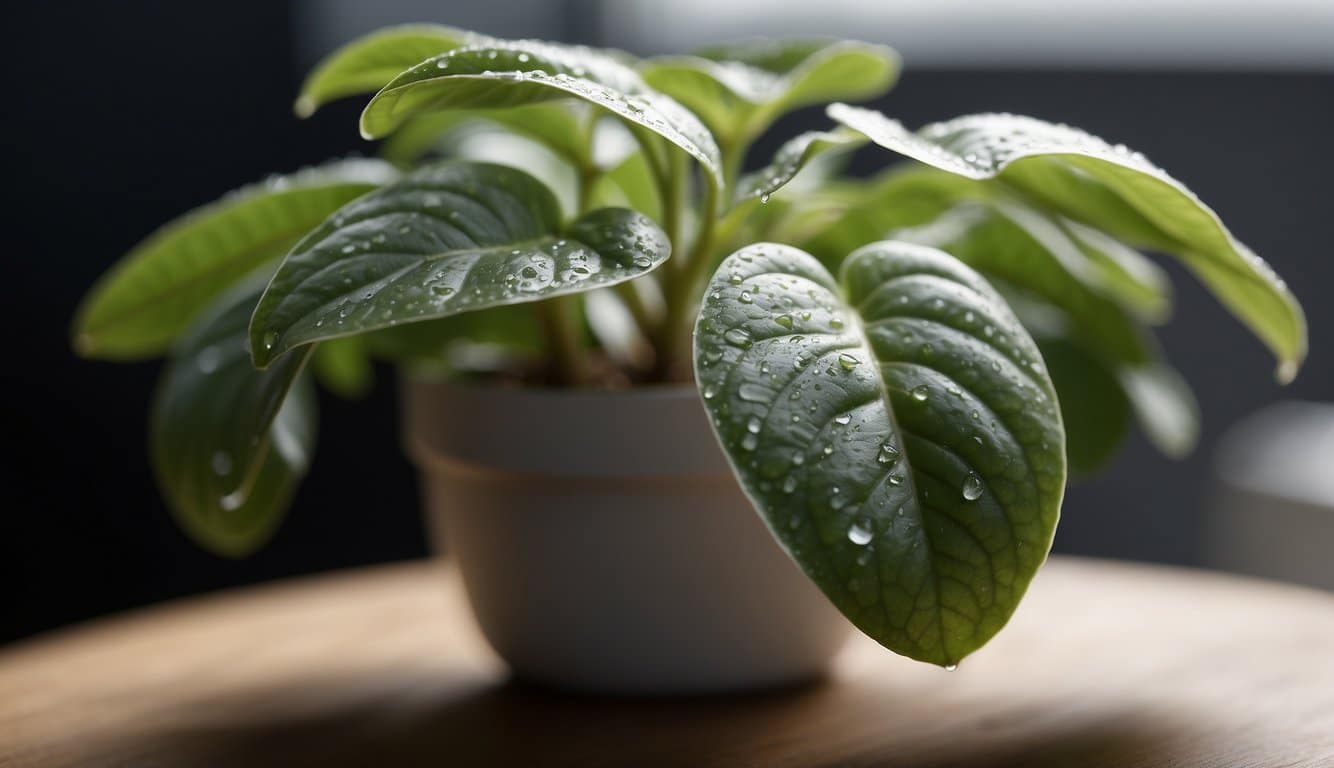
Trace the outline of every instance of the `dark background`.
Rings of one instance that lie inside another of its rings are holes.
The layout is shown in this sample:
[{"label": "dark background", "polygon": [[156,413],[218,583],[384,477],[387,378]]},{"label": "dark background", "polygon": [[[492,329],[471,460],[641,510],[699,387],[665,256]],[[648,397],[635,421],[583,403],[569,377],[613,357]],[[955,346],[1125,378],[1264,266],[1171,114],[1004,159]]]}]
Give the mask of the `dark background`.
[{"label": "dark background", "polygon": [[[302,123],[289,110],[314,44],[296,5],[275,1],[113,3],[82,1],[5,3],[3,158],[5,174],[3,314],[10,350],[3,368],[3,511],[0,515],[0,642],[94,615],[174,596],[293,574],[425,555],[414,474],[398,450],[393,376],[385,370],[368,401],[351,404],[324,397],[318,458],[287,522],[269,547],[246,561],[227,561],[201,552],[176,532],[153,486],[145,458],[145,414],[158,366],[81,361],[70,353],[66,330],[78,298],[101,271],[160,223],[241,184],[340,154],[371,149],[355,135],[358,102],[341,103]],[[1286,278],[1307,309],[1313,349],[1300,378],[1285,391],[1274,384],[1266,351],[1177,268],[1177,317],[1160,334],[1170,356],[1196,387],[1205,417],[1201,448],[1185,462],[1168,462],[1135,435],[1110,472],[1070,489],[1056,547],[1061,552],[1198,564],[1206,498],[1214,483],[1210,447],[1229,423],[1277,398],[1330,399],[1334,394],[1334,308],[1324,294],[1334,285],[1334,261],[1329,252],[1334,86],[1330,71],[1287,67],[1283,71],[1111,69],[920,68],[910,60],[900,86],[876,106],[912,125],[974,111],[1013,111],[1071,123],[1143,151],[1187,183]],[[497,16],[480,31],[602,44],[592,2],[557,3],[555,19]],[[467,23],[442,3],[403,19]],[[818,111],[784,122],[783,135],[825,123]]]}]

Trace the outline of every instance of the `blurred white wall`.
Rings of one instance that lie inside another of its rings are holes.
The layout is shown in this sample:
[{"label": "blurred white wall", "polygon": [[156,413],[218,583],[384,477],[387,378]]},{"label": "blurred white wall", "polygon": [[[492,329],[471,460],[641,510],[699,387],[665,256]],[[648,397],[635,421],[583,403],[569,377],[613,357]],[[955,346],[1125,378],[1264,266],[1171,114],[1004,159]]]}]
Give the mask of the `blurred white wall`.
[{"label": "blurred white wall", "polygon": [[940,67],[988,65],[1033,66],[1269,68],[1334,69],[1334,0],[826,0],[782,2],[767,0],[618,0],[604,3],[606,38],[642,53],[681,50],[703,43],[751,36],[832,35],[892,43],[915,66]]}]

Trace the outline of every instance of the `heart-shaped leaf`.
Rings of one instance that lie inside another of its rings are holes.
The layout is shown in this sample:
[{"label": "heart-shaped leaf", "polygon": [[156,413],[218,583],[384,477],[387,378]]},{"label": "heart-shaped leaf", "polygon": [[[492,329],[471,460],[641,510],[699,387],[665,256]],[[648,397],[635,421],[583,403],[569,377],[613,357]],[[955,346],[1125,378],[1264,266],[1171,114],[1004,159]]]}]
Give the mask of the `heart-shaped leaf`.
[{"label": "heart-shaped leaf", "polygon": [[785,112],[808,105],[838,100],[861,100],[881,95],[893,85],[900,65],[897,54],[890,48],[853,41],[809,40],[749,41],[704,48],[699,55],[659,57],[645,62],[641,70],[647,83],[690,108],[718,135],[728,141],[747,140],[760,133]]},{"label": "heart-shaped leaf", "polygon": [[224,297],[183,335],[176,347],[157,391],[151,426],[151,454],[158,481],[171,510],[183,529],[203,546],[219,554],[238,557],[259,548],[275,530],[309,464],[315,440],[315,402],[310,386],[298,378],[311,348],[289,356],[263,372],[252,367],[246,332],[259,289],[247,288]]},{"label": "heart-shaped leaf", "polygon": [[1293,295],[1267,264],[1233,237],[1219,218],[1186,187],[1138,153],[1070,127],[1009,114],[973,115],[927,126],[915,133],[877,112],[836,103],[827,110],[833,119],[868,136],[873,142],[924,163],[973,180],[995,179],[1065,216],[1104,231],[1132,245],[1169,252],[1181,259],[1273,352],[1279,361],[1277,376],[1282,382],[1292,379],[1305,356],[1307,344],[1305,318]]},{"label": "heart-shaped leaf", "polygon": [[1049,550],[1065,483],[1064,435],[1055,393],[1033,342],[1003,300],[979,275],[946,253],[916,245],[886,242],[865,247],[846,258],[837,283],[813,257],[791,247],[763,244],[745,248],[725,260],[711,282],[696,328],[696,375],[706,408],[742,485],[783,546],[842,612],[870,636],[896,652],[941,665],[955,664],[1003,627]]},{"label": "heart-shaped leaf", "polygon": [[497,42],[456,49],[427,60],[400,74],[375,96],[362,114],[361,131],[368,138],[378,138],[391,132],[406,119],[433,110],[507,108],[567,98],[580,99],[603,109],[636,129],[661,137],[691,155],[721,184],[720,154],[714,138],[696,116],[672,99],[648,87],[633,68],[611,53],[588,48],[527,41]]},{"label": "heart-shaped leaf", "polygon": [[316,341],[500,305],[528,302],[610,285],[639,276],[663,263],[671,250],[665,234],[646,216],[626,209],[598,209],[562,228],[558,202],[546,187],[524,172],[504,166],[474,163],[447,163],[422,169],[343,208],[296,246],[283,261],[256,308],[250,328],[255,363],[262,367],[289,349]]},{"label": "heart-shaped leaf", "polygon": [[431,24],[411,24],[385,28],[347,43],[322,60],[305,80],[295,106],[298,115],[304,117],[311,115],[323,104],[346,96],[377,91],[400,73],[430,57],[463,45],[480,43],[491,38],[448,26]]},{"label": "heart-shaped leaf", "polygon": [[237,190],[212,203],[169,222],[127,254],[93,287],[79,308],[73,326],[74,347],[84,356],[112,359],[135,359],[163,353],[206,304],[262,265],[279,257],[338,207],[393,179],[397,173],[385,163],[369,160],[345,160],[301,171]]},{"label": "heart-shaped leaf", "polygon": [[737,203],[753,198],[766,203],[770,196],[788,184],[802,170],[818,158],[826,156],[830,153],[852,150],[864,144],[866,140],[861,134],[843,129],[832,131],[812,131],[801,134],[785,142],[775,154],[773,160],[766,167],[742,177],[737,184],[734,196]]}]

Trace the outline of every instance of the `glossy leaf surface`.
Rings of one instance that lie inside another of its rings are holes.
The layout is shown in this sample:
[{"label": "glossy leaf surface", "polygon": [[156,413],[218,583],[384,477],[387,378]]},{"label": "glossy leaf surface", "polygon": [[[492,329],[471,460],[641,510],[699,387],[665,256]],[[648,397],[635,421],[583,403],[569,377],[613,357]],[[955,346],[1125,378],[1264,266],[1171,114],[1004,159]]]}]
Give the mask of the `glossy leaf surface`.
[{"label": "glossy leaf surface", "polygon": [[523,303],[614,284],[641,275],[662,263],[670,253],[666,237],[651,219],[626,209],[600,208],[563,227],[557,200],[545,186],[524,172],[504,166],[475,163],[450,163],[424,168],[345,207],[299,243],[283,261],[255,311],[250,331],[256,363],[263,367],[288,350],[311,342],[500,305]]},{"label": "glossy leaf surface", "polygon": [[264,264],[279,257],[338,207],[393,179],[396,174],[388,164],[367,160],[346,160],[308,169],[236,190],[213,203],[194,210],[166,224],[127,254],[98,281],[81,303],[73,326],[74,346],[84,356],[111,359],[134,359],[161,354],[209,302]]},{"label": "glossy leaf surface", "polygon": [[832,152],[848,151],[864,144],[866,140],[859,134],[845,130],[830,131],[814,131],[803,133],[784,143],[767,166],[744,176],[738,182],[734,196],[737,202],[756,198],[766,203],[769,197],[785,186],[813,161]]},{"label": "glossy leaf surface", "polygon": [[280,521],[311,459],[315,436],[315,402],[312,389],[298,380],[310,348],[289,356],[264,372],[252,366],[247,339],[247,326],[259,292],[248,289],[228,297],[190,328],[176,347],[158,388],[151,423],[151,454],[158,483],[176,520],[193,539],[213,552],[233,557],[247,554],[265,543]]},{"label": "glossy leaf surface", "polygon": [[524,41],[469,46],[436,56],[399,75],[374,97],[361,116],[361,130],[368,139],[384,136],[410,117],[434,110],[508,108],[568,98],[580,99],[602,109],[638,129],[659,137],[687,152],[721,183],[719,152],[713,137],[696,116],[672,99],[648,87],[633,68],[611,53],[588,48]]},{"label": "glossy leaf surface", "polygon": [[460,46],[489,39],[484,36],[447,26],[431,24],[408,24],[381,29],[345,44],[321,61],[303,83],[295,108],[298,115],[304,117],[314,113],[323,104],[345,96],[377,91],[403,71],[430,57]]},{"label": "glossy leaf surface", "polygon": [[1139,154],[1071,127],[1009,114],[972,115],[929,125],[914,133],[877,112],[836,103],[828,109],[833,119],[868,136],[873,142],[919,161],[972,180],[997,179],[1058,213],[1101,230],[1133,245],[1176,254],[1272,351],[1279,361],[1277,376],[1283,381],[1291,380],[1306,354],[1306,322],[1296,300],[1269,266],[1230,234],[1217,215],[1186,187]]},{"label": "glossy leaf surface", "polygon": [[731,140],[752,138],[785,112],[807,105],[840,100],[862,100],[880,95],[892,86],[899,68],[898,56],[888,47],[850,41],[812,40],[782,40],[778,41],[748,41],[705,48],[697,56],[667,56],[646,61],[642,69],[648,83],[691,109],[718,135]]},{"label": "glossy leaf surface", "polygon": [[696,331],[696,372],[702,398],[741,483],[783,546],[843,613],[869,635],[896,652],[941,665],[953,665],[996,633],[1008,619],[1046,555],[1055,528],[1065,481],[1064,435],[1056,397],[1034,342],[998,294],[977,273],[943,252],[915,245],[882,241],[847,257],[837,281],[813,257],[790,247],[764,244],[744,248],[724,261],[709,286]]}]

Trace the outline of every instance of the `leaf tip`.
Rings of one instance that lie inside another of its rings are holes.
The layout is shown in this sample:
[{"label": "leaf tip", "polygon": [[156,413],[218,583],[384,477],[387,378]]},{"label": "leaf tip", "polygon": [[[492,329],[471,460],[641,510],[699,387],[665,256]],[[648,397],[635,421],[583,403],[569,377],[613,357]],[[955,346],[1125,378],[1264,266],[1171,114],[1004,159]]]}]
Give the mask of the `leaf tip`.
[{"label": "leaf tip", "polygon": [[1294,380],[1298,373],[1300,368],[1300,362],[1296,359],[1287,359],[1281,361],[1276,368],[1275,373],[1275,379],[1281,385],[1285,385],[1289,384]]},{"label": "leaf tip", "polygon": [[293,105],[293,112],[300,119],[310,118],[318,108],[319,104],[314,97],[307,93],[302,93],[296,100]]}]

